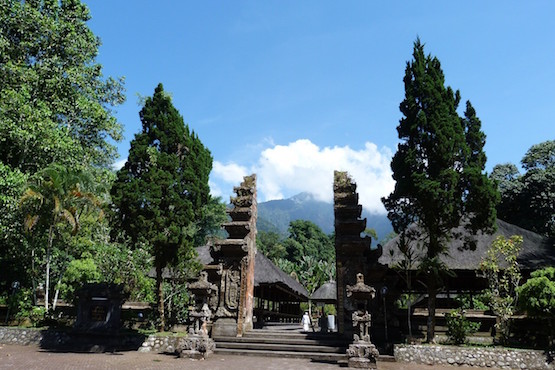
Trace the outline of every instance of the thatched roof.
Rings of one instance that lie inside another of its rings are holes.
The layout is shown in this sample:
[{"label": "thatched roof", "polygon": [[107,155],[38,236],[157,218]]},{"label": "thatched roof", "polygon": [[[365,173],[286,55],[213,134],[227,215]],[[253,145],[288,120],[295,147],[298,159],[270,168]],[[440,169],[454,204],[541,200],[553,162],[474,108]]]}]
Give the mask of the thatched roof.
[{"label": "thatched roof", "polygon": [[311,300],[315,302],[334,303],[338,302],[337,301],[337,289],[335,280],[325,283],[321,286],[311,295]]},{"label": "thatched roof", "polygon": [[[305,287],[280,269],[270,260],[261,253],[257,251],[255,259],[254,283],[256,287],[264,285],[276,285],[288,291],[293,295],[304,300],[308,299],[309,294]],[[196,249],[199,261],[206,265],[211,264],[213,260],[211,255],[209,246],[203,246]]]},{"label": "thatched roof", "polygon": [[[502,235],[509,239],[512,235],[521,235],[523,238],[522,248],[518,259],[521,269],[528,270],[533,270],[549,266],[555,266],[555,241],[519,227],[505,222],[501,220],[497,220],[497,231],[493,234],[487,234],[479,233],[476,235],[471,235],[462,227],[455,229],[453,233],[454,236],[449,243],[449,255],[441,257],[443,261],[451,270],[475,270],[479,268],[480,263],[485,256],[492,243],[497,236]],[[378,262],[391,266],[401,260],[402,256],[398,249],[399,235],[383,246],[383,253]],[[422,245],[422,238],[421,236],[410,242],[412,246]],[[475,247],[470,250],[465,245],[465,240],[472,240]],[[408,229],[418,234],[419,230],[414,224]],[[422,249],[415,247],[414,250],[420,255],[424,254]],[[393,256],[390,254],[393,250]]]}]

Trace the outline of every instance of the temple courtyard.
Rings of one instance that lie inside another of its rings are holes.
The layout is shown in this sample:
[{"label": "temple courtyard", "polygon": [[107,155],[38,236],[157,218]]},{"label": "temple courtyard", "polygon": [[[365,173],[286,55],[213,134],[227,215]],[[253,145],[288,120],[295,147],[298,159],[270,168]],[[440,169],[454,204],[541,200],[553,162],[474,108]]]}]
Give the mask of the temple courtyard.
[{"label": "temple courtyard", "polygon": [[[133,351],[109,353],[71,353],[46,351],[36,346],[4,345],[0,344],[0,369],[50,370],[85,369],[116,369],[120,370],[133,369],[147,370],[152,369],[187,369],[204,370],[260,369],[279,370],[340,369],[340,365],[316,362],[302,359],[258,357],[252,356],[222,355],[216,354],[205,360],[197,360],[178,358],[171,355],[148,353],[141,353]],[[378,361],[378,369],[385,370],[452,370],[457,367],[445,366],[434,366]]]}]

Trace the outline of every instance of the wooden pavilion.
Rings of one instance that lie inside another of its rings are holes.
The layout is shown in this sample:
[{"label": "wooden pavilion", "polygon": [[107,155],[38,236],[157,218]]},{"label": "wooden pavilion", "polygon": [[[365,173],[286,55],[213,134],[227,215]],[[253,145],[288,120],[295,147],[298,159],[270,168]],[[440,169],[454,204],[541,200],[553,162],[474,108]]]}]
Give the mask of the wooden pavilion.
[{"label": "wooden pavilion", "polygon": [[[499,236],[503,236],[507,239],[514,235],[521,235],[523,239],[522,248],[517,260],[524,278],[527,278],[532,271],[550,266],[555,266],[555,240],[545,237],[533,232],[497,219],[497,229],[493,234],[481,233],[472,236],[462,227],[453,230],[451,239],[448,245],[448,253],[440,258],[455,275],[445,280],[445,292],[475,292],[487,288],[487,281],[480,271],[480,264],[494,240]],[[401,261],[403,257],[398,248],[399,235],[383,246],[383,253],[379,259],[379,262],[391,268]],[[423,256],[424,250],[418,247],[424,242],[423,232],[414,225],[409,228],[410,237],[409,245],[414,251],[417,257]],[[413,272],[414,278],[413,290],[426,292],[424,285],[419,283],[415,268]],[[405,290],[401,286],[404,282],[398,281],[398,288]]]}]

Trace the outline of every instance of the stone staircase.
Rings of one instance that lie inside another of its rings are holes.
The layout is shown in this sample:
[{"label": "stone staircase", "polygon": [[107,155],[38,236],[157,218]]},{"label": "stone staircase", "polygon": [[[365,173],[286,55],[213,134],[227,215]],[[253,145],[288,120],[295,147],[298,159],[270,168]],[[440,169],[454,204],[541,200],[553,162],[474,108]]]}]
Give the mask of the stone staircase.
[{"label": "stone staircase", "polygon": [[343,338],[336,333],[315,333],[311,332],[307,333],[296,330],[283,330],[275,329],[271,330],[259,329],[255,329],[244,334],[243,337],[215,337],[216,347],[215,354],[234,354],[255,356],[274,357],[305,358],[317,361],[336,363],[347,363],[346,349],[348,345]]}]

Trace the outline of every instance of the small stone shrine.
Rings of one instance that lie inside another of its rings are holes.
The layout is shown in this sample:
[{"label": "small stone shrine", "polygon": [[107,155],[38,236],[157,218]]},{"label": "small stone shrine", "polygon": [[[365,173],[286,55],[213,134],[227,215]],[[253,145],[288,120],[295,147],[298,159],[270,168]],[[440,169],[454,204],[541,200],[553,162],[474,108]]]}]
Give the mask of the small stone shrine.
[{"label": "small stone shrine", "polygon": [[189,315],[191,322],[189,329],[189,334],[199,334],[208,335],[208,330],[207,325],[211,322],[212,314],[208,304],[210,295],[217,293],[218,289],[216,285],[208,282],[208,273],[205,271],[201,271],[198,281],[188,284],[188,289],[192,296],[194,303],[189,309]]},{"label": "small stone shrine", "polygon": [[352,302],[356,309],[351,315],[352,325],[355,328],[354,341],[347,350],[347,354],[349,358],[348,363],[349,367],[358,368],[373,369],[377,368],[376,363],[379,353],[374,344],[371,343],[369,330],[371,326],[371,314],[367,311],[368,302],[375,297],[375,289],[365,284],[363,274],[359,273],[357,276],[357,283],[353,286],[347,285],[346,290],[348,299]]},{"label": "small stone shrine", "polygon": [[254,266],[256,250],[256,232],[257,205],[256,194],[256,175],[245,176],[240,186],[234,188],[237,197],[231,197],[232,208],[227,211],[232,220],[222,225],[228,233],[228,239],[215,241],[209,250],[214,262],[210,265],[205,267],[209,282],[213,283],[216,287],[206,299],[207,308],[210,310],[213,323],[212,330],[212,336],[240,336],[253,327],[254,283]]},{"label": "small stone shrine", "polygon": [[78,330],[91,331],[112,331],[121,328],[121,308],[125,298],[122,285],[102,283],[90,283],[85,285],[77,292],[78,302],[78,308],[77,317],[74,328]]}]

